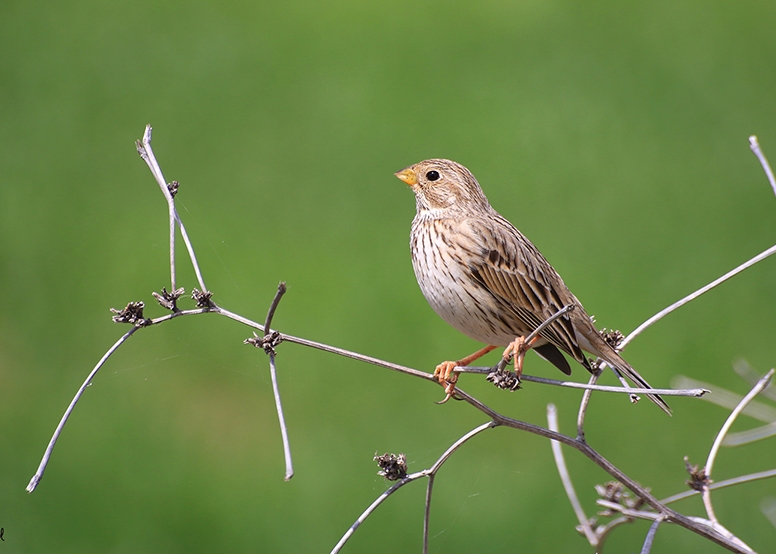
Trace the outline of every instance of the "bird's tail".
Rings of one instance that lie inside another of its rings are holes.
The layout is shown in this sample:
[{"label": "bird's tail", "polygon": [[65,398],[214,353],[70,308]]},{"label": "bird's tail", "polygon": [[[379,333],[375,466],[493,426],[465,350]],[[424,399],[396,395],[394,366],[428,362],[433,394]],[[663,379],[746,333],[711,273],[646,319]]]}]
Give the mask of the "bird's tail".
[{"label": "bird's tail", "polygon": [[[607,350],[601,357],[606,363],[629,379],[629,380],[640,388],[651,389],[651,385],[631,366],[622,358],[616,350],[602,340],[606,346],[599,350]],[[647,397],[669,415],[673,415],[671,409],[660,395],[647,393]]]},{"label": "bird's tail", "polygon": [[[613,356],[606,356],[604,359],[608,364],[628,378],[635,385],[643,389],[651,389],[652,387],[636,370],[631,367],[629,363],[622,359],[616,350],[612,349]],[[671,407],[663,400],[659,394],[651,394],[647,393],[647,397],[653,402],[662,410],[669,415],[671,415]]]}]

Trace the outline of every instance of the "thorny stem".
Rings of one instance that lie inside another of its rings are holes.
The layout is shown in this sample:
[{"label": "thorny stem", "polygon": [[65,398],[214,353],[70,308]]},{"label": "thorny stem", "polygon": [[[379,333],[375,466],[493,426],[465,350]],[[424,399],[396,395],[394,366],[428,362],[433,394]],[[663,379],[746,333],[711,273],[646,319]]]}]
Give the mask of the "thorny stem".
[{"label": "thorny stem", "polygon": [[[767,386],[776,371],[776,369],[772,369],[767,372],[741,401],[731,413],[720,430],[710,450],[705,466],[705,475],[707,480],[711,479],[713,467],[717,454],[724,438],[733,423],[749,402]],[[709,518],[715,525],[719,523],[714,512],[713,505],[711,501],[710,491],[708,484],[704,484],[702,494],[704,504]]]}]

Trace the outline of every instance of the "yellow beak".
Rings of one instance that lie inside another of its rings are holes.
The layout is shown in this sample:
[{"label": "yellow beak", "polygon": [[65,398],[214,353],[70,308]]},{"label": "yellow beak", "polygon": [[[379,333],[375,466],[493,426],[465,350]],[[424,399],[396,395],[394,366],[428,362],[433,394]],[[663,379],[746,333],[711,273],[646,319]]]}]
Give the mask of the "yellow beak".
[{"label": "yellow beak", "polygon": [[410,168],[407,168],[393,174],[398,178],[404,182],[408,185],[413,186],[417,184],[417,176],[414,170]]}]

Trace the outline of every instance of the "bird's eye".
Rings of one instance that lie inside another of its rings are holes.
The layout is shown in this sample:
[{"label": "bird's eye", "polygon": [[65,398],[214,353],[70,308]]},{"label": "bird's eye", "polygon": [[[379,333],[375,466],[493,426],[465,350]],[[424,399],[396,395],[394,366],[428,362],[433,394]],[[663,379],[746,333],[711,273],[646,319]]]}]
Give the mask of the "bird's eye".
[{"label": "bird's eye", "polygon": [[440,178],[440,174],[436,170],[432,170],[428,172],[427,171],[426,176],[427,180],[432,181],[432,182],[437,180]]}]

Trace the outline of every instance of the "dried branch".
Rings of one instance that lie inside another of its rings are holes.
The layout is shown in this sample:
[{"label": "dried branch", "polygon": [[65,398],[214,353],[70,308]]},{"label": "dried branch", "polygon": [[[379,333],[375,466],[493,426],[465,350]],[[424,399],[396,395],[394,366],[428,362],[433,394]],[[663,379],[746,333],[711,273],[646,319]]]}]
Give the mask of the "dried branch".
[{"label": "dried branch", "polygon": [[[634,394],[657,394],[667,396],[701,397],[710,392],[708,389],[701,388],[685,389],[671,389],[623,387],[596,385],[591,383],[585,384],[572,381],[564,381],[539,377],[523,374],[521,380],[543,384],[578,389],[606,392]],[[497,367],[463,366],[454,368],[453,373],[463,373],[488,374],[494,371]]]},{"label": "dried branch", "polygon": [[[648,552],[658,525],[662,521],[675,523],[734,552],[751,552],[750,548],[721,526],[709,509],[710,520],[685,516],[668,507],[668,503],[697,492],[693,491],[660,502],[644,487],[628,476],[586,443],[584,431],[585,414],[593,391],[617,392],[687,396],[701,396],[709,390],[637,389],[625,384],[625,388],[600,386],[596,384],[599,373],[592,375],[587,385],[528,376],[524,374],[523,379],[539,383],[584,389],[577,418],[577,438],[558,433],[557,412],[554,407],[548,407],[549,429],[501,415],[459,388],[456,396],[492,419],[461,437],[429,469],[404,477],[372,503],[342,538],[333,551],[338,552],[355,530],[381,502],[405,484],[423,477],[428,477],[424,523],[424,552],[427,551],[430,508],[435,475],[447,459],[469,439],[486,429],[500,425],[542,436],[551,440],[563,482],[578,518],[589,541],[596,541],[599,547],[612,528],[621,522],[637,517],[654,521],[641,552]],[[264,334],[245,341],[263,348],[270,357],[270,368],[286,458],[286,480],[293,475],[288,438],[278,390],[275,362],[275,346],[284,341],[301,345],[400,372],[436,383],[436,378],[431,374],[347,350],[270,330],[272,318],[286,287],[281,282],[263,325],[216,305],[206,288],[190,241],[173,202],[178,183],[167,184],[151,148],[151,127],[147,126],[142,140],[137,143],[138,151],[156,179],[168,203],[170,219],[170,247],[171,293],[154,294],[160,304],[173,312],[161,317],[148,319],[142,315],[142,303],[130,304],[115,316],[114,321],[130,323],[134,326],[105,353],[76,394],[57,427],[35,475],[27,488],[31,493],[40,481],[58,438],[75,405],[97,372],[117,348],[139,328],[152,326],[183,316],[213,313],[229,318]],[[576,496],[565,466],[560,444],[570,446],[584,455],[633,493],[638,500],[634,503],[612,503],[612,508],[625,516],[593,530]],[[180,229],[202,292],[194,288],[192,295],[198,305],[195,310],[178,310],[176,303],[184,290],[176,288],[175,261],[175,225]],[[703,494],[721,486],[774,476],[776,471],[750,475],[714,484],[708,478],[720,444],[736,416],[756,392],[763,389],[775,371],[771,371],[739,405],[721,430],[710,453],[702,480],[700,470],[696,470]],[[621,350],[645,329],[669,313],[776,251],[774,246],[720,278],[655,315],[640,326],[618,346]],[[754,139],[752,148],[760,159],[776,193],[772,174]],[[459,372],[491,372],[492,368],[457,368]],[[548,324],[573,308],[565,307],[543,323]],[[655,512],[639,509],[643,503]]]},{"label": "dried branch", "polygon": [[[284,451],[285,467],[285,481],[289,481],[293,477],[294,473],[287,427],[284,416],[278,382],[275,361],[275,357],[276,353],[274,347],[276,345],[273,340],[272,344],[265,343],[264,347],[268,354],[270,362],[270,370],[273,387],[273,391],[279,423]],[[277,292],[271,304],[266,317],[264,326],[265,332],[265,339],[273,336],[270,330],[272,319],[282,297],[286,291],[286,286],[285,282],[281,282],[278,286]]]},{"label": "dried branch", "polygon": [[151,125],[147,125],[142,140],[136,142],[136,146],[141,158],[145,161],[163,193],[168,204],[169,217],[170,247],[171,290],[176,291],[175,254],[175,226],[177,222],[179,228],[186,247],[199,284],[203,291],[207,291],[202,274],[199,267],[194,250],[185,228],[176,210],[173,198],[173,192],[165,179],[151,147],[152,129]]},{"label": "dried branch", "polygon": [[460,438],[445,451],[430,468],[406,476],[380,495],[357,519],[331,551],[332,554],[338,553],[355,531],[384,500],[398,489],[411,482],[424,477],[430,477],[426,496],[426,505],[424,523],[424,554],[427,552],[428,534],[428,521],[430,509],[431,491],[433,484],[433,479],[435,475],[450,456],[469,440],[483,431],[498,426],[494,421],[490,421],[477,427]]},{"label": "dried branch", "polygon": [[651,525],[642,547],[641,554],[648,554],[651,550],[652,544],[656,533],[659,526],[663,521],[663,517],[658,517]]},{"label": "dried branch", "polygon": [[45,471],[54,448],[63,429],[78,401],[99,370],[113,353],[131,336],[142,326],[136,325],[124,334],[103,356],[88,375],[86,379],[76,393],[62,417],[51,438],[36,472],[26,488],[30,494],[34,491],[42,478]]},{"label": "dried branch", "polygon": [[[767,386],[776,371],[775,369],[771,369],[752,389],[741,401],[726,420],[719,432],[713,444],[708,456],[705,466],[705,481],[710,481],[714,464],[719,448],[729,429],[748,403],[763,389]],[[708,482],[705,482],[702,491],[704,503],[709,519],[715,524],[719,524],[713,509]]]},{"label": "dried branch", "polygon": [[749,137],[750,147],[760,162],[772,188],[776,195],[776,180],[767,159],[761,150],[757,137],[753,135]]},{"label": "dried branch", "polygon": [[648,319],[640,325],[624,339],[619,348],[620,351],[624,350],[629,343],[649,327],[670,313],[699,297],[729,279],[770,256],[776,253],[776,244],[761,253],[757,255],[715,280],[667,307]]},{"label": "dried branch", "polygon": [[[578,530],[582,531],[590,544],[594,547],[598,545],[598,538],[591,525],[591,521],[587,516],[584,511],[576,493],[567,468],[560,443],[554,440],[550,440],[551,446],[557,469],[563,485],[570,502],[579,522]],[[559,432],[557,410],[554,404],[550,403],[547,407],[547,412],[548,428],[554,432]]]}]

